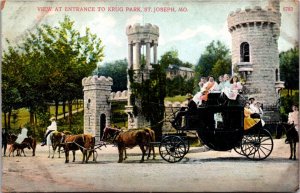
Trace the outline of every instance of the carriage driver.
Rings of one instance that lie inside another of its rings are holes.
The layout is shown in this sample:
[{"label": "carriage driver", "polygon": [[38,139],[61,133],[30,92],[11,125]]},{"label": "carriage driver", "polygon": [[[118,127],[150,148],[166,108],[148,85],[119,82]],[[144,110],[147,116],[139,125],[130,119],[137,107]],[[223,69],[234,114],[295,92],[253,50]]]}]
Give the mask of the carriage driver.
[{"label": "carriage driver", "polygon": [[50,118],[51,124],[52,125],[48,126],[45,134],[44,139],[41,145],[42,146],[46,145],[47,137],[51,132],[56,131],[57,131],[57,126],[55,117],[51,117],[53,118]]},{"label": "carriage driver", "polygon": [[171,123],[174,128],[179,129],[181,128],[181,119],[183,115],[184,117],[187,113],[188,112],[190,113],[195,111],[197,110],[197,106],[194,100],[191,99],[193,99],[193,95],[189,93],[186,96],[187,101],[188,99],[188,107],[186,108],[187,107],[182,107],[178,113],[176,114],[175,118]]}]

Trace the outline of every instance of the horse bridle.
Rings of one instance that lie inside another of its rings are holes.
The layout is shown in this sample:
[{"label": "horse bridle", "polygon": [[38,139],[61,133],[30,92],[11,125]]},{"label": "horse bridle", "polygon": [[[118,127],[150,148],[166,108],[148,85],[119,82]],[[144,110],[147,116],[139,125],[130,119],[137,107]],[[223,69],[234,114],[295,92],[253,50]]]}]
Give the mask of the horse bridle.
[{"label": "horse bridle", "polygon": [[[105,135],[103,135],[102,140],[104,140],[104,136],[105,136],[105,140],[110,139],[112,139],[112,143],[114,143],[116,138],[120,133],[121,132],[123,131],[115,128],[106,127],[104,131]],[[108,130],[113,131],[113,135],[110,134],[112,133],[106,130]]]}]

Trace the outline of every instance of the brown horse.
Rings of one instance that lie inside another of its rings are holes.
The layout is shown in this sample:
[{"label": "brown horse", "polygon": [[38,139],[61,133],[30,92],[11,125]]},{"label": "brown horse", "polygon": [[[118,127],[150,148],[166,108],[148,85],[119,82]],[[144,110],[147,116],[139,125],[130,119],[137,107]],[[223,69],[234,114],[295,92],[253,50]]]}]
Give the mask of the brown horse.
[{"label": "brown horse", "polygon": [[148,132],[143,129],[133,130],[123,131],[119,129],[106,127],[103,134],[102,140],[107,141],[112,140],[112,143],[114,143],[117,145],[119,153],[119,158],[118,163],[121,163],[123,160],[123,152],[126,151],[126,148],[133,148],[133,147],[138,145],[140,148],[142,152],[142,157],[140,161],[140,162],[144,162],[144,157],[146,152],[145,147],[149,146],[151,140],[150,137],[149,132]]},{"label": "brown horse", "polygon": [[[66,136],[65,133],[56,131],[54,133],[53,131],[51,135],[50,133],[50,138],[53,151],[52,159],[53,157],[54,159],[54,155],[57,148],[58,150],[59,157],[58,155],[59,159],[60,157],[61,147],[65,146],[64,145],[64,140]],[[50,156],[50,149],[49,151],[49,158]],[[73,157],[74,155],[76,153],[73,153]],[[74,160],[74,157],[73,158]]]},{"label": "brown horse", "polygon": [[156,156],[155,155],[155,151],[154,144],[150,142],[154,142],[156,141],[155,137],[155,133],[154,130],[153,130],[150,128],[145,128],[144,130],[149,133],[150,137],[149,149],[147,159],[151,158],[150,157],[151,151],[153,152],[153,158],[154,160]]},{"label": "brown horse", "polygon": [[[75,159],[74,151],[79,150],[82,152],[83,156],[82,163],[86,162],[87,164],[89,158],[94,151],[95,141],[95,137],[92,136],[88,134],[81,134],[77,135],[67,135],[64,141],[65,159],[66,157],[65,163],[68,163],[69,161],[69,151],[73,151],[73,163]],[[93,155],[93,161],[95,161],[95,157]]]}]

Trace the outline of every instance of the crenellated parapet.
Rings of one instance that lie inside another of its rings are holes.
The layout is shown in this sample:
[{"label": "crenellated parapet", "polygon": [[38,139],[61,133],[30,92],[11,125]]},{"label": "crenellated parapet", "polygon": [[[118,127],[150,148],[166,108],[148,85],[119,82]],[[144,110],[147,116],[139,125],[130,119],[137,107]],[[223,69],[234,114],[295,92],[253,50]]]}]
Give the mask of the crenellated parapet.
[{"label": "crenellated parapet", "polygon": [[264,9],[263,10],[260,6],[256,6],[253,8],[248,7],[243,10],[242,9],[238,9],[234,12],[232,12],[229,14],[227,22],[228,22],[228,28],[230,32],[241,29],[251,27],[272,28],[277,36],[278,38],[280,30],[279,29],[281,24],[280,21],[281,13],[272,7],[269,6]]},{"label": "crenellated parapet", "polygon": [[112,101],[127,101],[128,99],[128,91],[126,90],[123,91],[111,92],[109,100]]},{"label": "crenellated parapet", "polygon": [[155,25],[149,24],[151,23],[146,23],[144,26],[139,24],[140,23],[135,23],[137,24],[127,26],[126,31],[126,33],[128,37],[128,41],[129,43],[144,42],[148,42],[157,44],[158,43],[159,31],[159,27]]},{"label": "crenellated parapet", "polygon": [[84,90],[99,89],[107,89],[111,90],[111,88],[110,88],[113,84],[113,79],[110,77],[106,77],[102,76],[98,77],[96,74],[95,76],[91,76],[83,78],[82,81],[82,85],[84,86]]}]

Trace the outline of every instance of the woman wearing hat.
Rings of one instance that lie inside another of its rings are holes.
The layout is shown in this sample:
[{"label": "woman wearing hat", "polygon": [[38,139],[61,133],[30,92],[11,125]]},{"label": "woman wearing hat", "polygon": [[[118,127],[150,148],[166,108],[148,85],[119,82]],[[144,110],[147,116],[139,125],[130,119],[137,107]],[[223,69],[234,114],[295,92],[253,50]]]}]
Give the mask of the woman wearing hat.
[{"label": "woman wearing hat", "polygon": [[47,128],[44,139],[41,145],[42,146],[46,145],[46,141],[47,137],[51,132],[56,131],[57,131],[57,126],[55,117],[51,117],[50,119],[51,123],[51,125],[47,127]]}]

